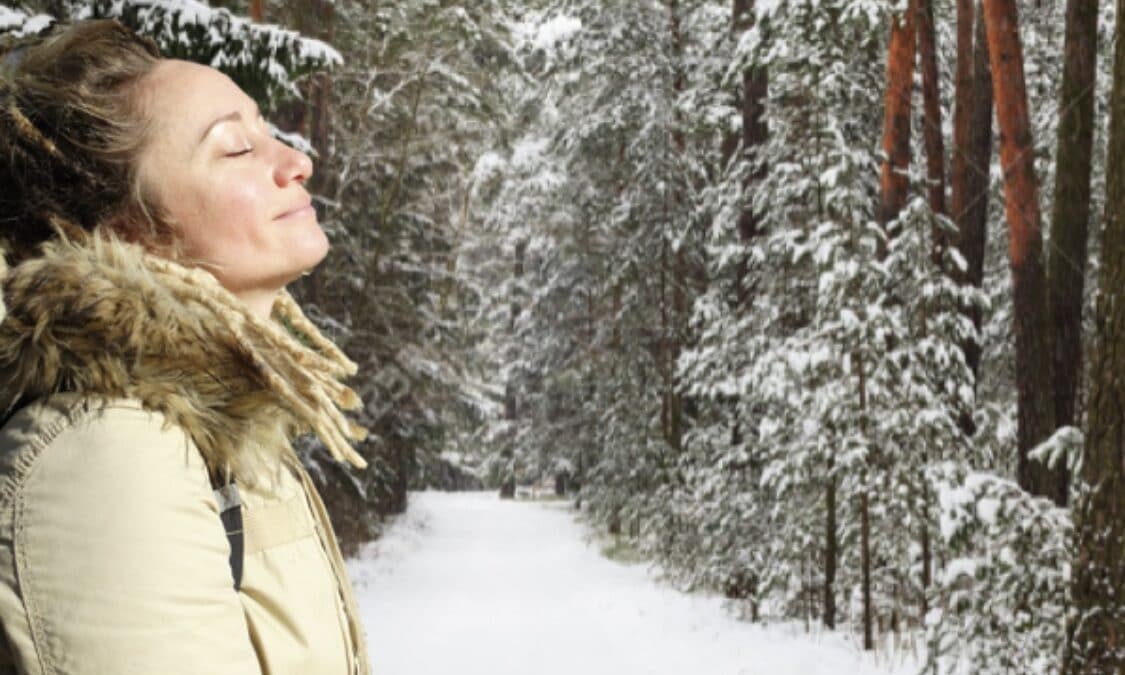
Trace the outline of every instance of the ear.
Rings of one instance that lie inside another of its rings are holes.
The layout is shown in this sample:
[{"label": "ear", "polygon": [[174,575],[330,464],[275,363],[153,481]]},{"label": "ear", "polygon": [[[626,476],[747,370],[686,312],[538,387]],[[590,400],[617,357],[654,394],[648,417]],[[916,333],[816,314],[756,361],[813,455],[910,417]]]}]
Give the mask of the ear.
[{"label": "ear", "polygon": [[138,215],[133,208],[126,207],[101,220],[96,229],[103,236],[111,236],[132,243],[141,243],[141,229]]},{"label": "ear", "polygon": [[178,238],[172,226],[165,222],[159,210],[142,203],[135,203],[121,209],[101,222],[99,228],[126,242],[139,245],[149,252],[162,257],[173,258]]}]

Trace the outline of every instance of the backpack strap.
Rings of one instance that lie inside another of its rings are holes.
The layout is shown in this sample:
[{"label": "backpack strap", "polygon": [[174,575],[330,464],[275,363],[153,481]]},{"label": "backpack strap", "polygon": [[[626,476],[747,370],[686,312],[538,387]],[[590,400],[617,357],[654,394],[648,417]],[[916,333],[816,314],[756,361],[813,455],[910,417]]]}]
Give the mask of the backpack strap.
[{"label": "backpack strap", "polygon": [[229,563],[233,579],[233,586],[236,591],[240,591],[243,571],[244,545],[242,509],[240,494],[233,478],[230,483],[216,487],[216,480],[212,478],[215,498],[219,508],[221,518],[230,546],[230,551]]},{"label": "backpack strap", "polygon": [[4,427],[8,422],[13,417],[21,410],[31,404],[35,399],[32,397],[24,395],[11,404],[11,406],[0,415],[0,428]]}]

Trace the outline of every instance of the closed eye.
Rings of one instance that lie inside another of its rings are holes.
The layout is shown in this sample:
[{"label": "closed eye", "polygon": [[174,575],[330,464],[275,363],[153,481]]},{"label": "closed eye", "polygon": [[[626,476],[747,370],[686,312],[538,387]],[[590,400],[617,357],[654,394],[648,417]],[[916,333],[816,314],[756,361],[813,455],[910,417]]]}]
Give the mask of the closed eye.
[{"label": "closed eye", "polygon": [[253,150],[252,146],[240,150],[235,152],[229,153],[225,156],[230,157],[236,157],[248,154]]}]

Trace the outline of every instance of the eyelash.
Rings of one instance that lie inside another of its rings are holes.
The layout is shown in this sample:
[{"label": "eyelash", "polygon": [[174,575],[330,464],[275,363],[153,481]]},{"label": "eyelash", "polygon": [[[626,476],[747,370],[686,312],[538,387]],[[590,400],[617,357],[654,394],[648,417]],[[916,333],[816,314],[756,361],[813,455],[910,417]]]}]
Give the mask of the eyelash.
[{"label": "eyelash", "polygon": [[[232,153],[227,153],[225,157],[238,157],[243,155],[248,154],[254,150],[254,145],[249,145],[248,147]],[[267,136],[272,137],[272,134],[268,128],[263,120],[264,132]]]}]

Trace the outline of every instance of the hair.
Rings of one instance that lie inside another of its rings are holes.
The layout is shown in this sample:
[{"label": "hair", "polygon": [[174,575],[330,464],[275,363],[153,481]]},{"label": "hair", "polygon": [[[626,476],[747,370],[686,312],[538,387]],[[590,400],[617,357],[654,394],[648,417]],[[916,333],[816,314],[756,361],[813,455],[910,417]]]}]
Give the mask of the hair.
[{"label": "hair", "polygon": [[93,20],[67,24],[56,24],[43,34],[0,44],[0,186],[0,238],[6,239],[7,257],[13,264],[35,253],[42,243],[58,235],[79,239],[103,226],[125,239],[152,249],[174,245],[173,233],[155,199],[148,197],[139,177],[138,157],[148,141],[150,126],[144,111],[141,83],[162,58],[156,43],[113,20]]}]

